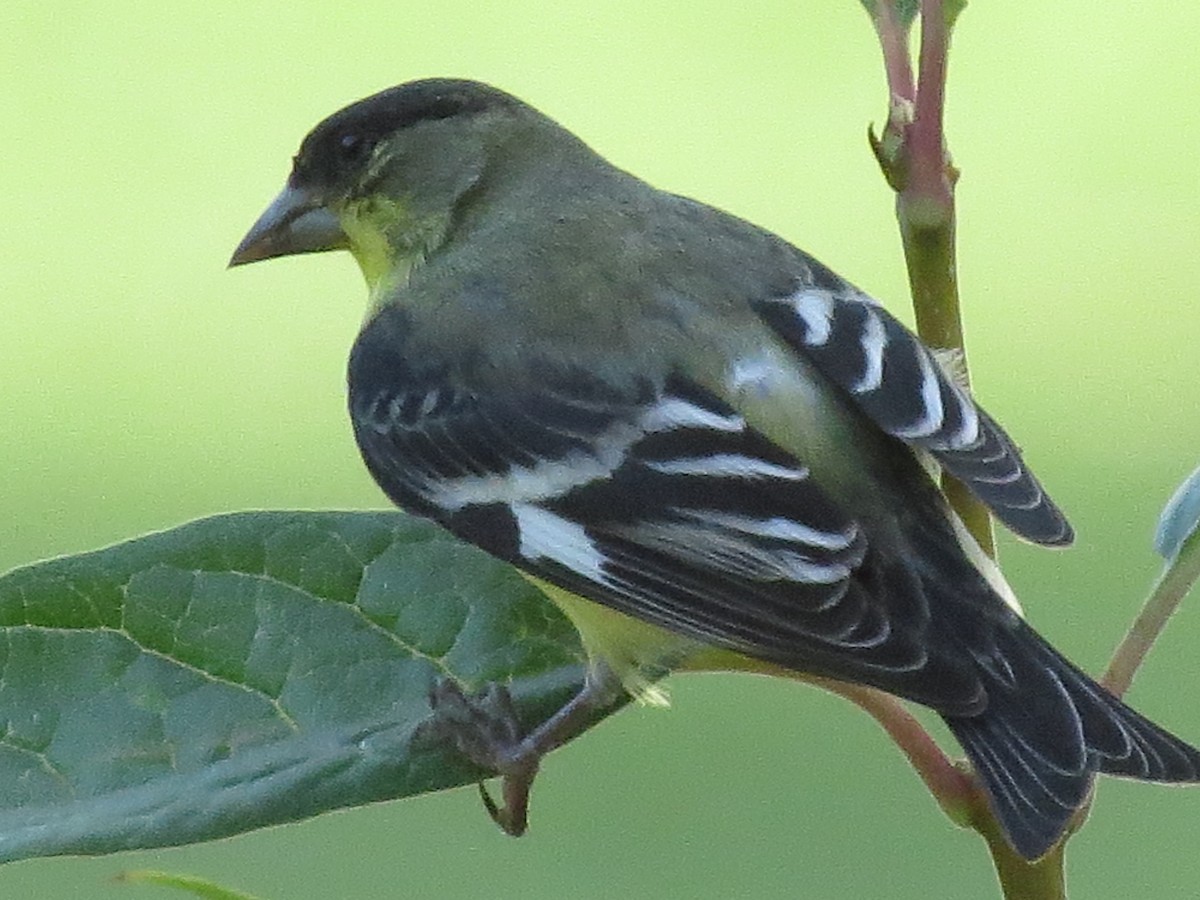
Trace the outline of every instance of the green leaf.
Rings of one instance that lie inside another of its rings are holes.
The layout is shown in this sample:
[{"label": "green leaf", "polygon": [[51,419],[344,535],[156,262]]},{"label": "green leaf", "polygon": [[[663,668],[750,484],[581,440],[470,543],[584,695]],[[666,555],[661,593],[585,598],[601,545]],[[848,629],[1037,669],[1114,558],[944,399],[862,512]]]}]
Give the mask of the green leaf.
[{"label": "green leaf", "polygon": [[[873,21],[878,21],[880,5],[889,3],[893,7],[895,19],[902,30],[906,32],[910,29],[920,12],[920,0],[859,0]],[[944,0],[943,7],[943,17],[948,27],[952,28],[958,17],[967,5],[967,0]]]},{"label": "green leaf", "polygon": [[173,888],[209,900],[258,900],[255,896],[225,888],[205,879],[184,875],[153,870],[134,870],[121,873],[115,880],[121,883],[136,884],[150,884]]},{"label": "green leaf", "polygon": [[949,30],[953,28],[959,16],[966,8],[968,0],[945,0],[943,8],[943,17]]},{"label": "green leaf", "polygon": [[[886,4],[893,7],[895,19],[903,31],[908,31],[918,15],[920,10],[920,0],[859,0],[874,22],[878,20],[880,6]],[[967,0],[958,0],[964,5]]]},{"label": "green leaf", "polygon": [[398,513],[256,512],[207,519],[91,553],[40,563],[0,575],[0,861],[55,854],[94,854],[207,840],[348,807],[476,782],[484,774],[447,748],[413,737],[416,726],[429,716],[428,690],[437,678],[450,675],[472,690],[489,681],[508,682],[523,720],[532,725],[552,714],[582,684],[582,652],[570,623],[515,570],[452,538],[434,526]]}]

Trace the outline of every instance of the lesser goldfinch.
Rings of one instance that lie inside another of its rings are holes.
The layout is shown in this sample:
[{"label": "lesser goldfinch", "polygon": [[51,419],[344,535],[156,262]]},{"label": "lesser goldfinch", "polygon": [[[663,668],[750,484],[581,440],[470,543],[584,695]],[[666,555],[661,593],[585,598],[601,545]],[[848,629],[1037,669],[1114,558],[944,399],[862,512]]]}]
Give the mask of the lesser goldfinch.
[{"label": "lesser goldfinch", "polygon": [[578,627],[591,664],[583,693],[532,735],[476,739],[474,746],[506,779],[511,810],[492,810],[511,831],[524,827],[524,797],[540,757],[566,738],[581,716],[622,689],[642,695],[667,671],[699,667],[789,671],[871,686],[936,709],[964,748],[1014,849],[1038,858],[1059,838],[1097,771],[1157,782],[1200,780],[1200,753],[1127,707],[1061,656],[1023,620],[1009,588],[949,507],[933,476],[938,466],[963,481],[1016,535],[1049,547],[1070,543],[1073,532],[1003,431],[944,370],[932,352],[872,298],[776,235],[707,205],[661,191],[610,164],[557,123],[507,93],[477,82],[439,79],[408,83],[356,102],[324,120],[304,139],[284,190],[245,236],[230,264],[343,248],[357,259],[369,288],[370,312],[349,360],[349,407],[356,438],[370,472],[392,501],[527,572]]}]

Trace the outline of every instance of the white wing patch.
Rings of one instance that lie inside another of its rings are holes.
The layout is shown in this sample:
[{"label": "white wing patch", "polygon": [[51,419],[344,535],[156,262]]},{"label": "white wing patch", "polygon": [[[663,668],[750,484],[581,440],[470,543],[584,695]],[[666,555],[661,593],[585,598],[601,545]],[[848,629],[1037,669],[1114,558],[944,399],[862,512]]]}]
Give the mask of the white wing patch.
[{"label": "white wing patch", "polygon": [[624,447],[611,445],[596,454],[575,453],[563,459],[541,460],[532,466],[512,466],[507,472],[426,482],[425,497],[442,508],[453,512],[475,504],[534,502],[559,496],[574,488],[609,476],[622,463]]},{"label": "white wing patch", "polygon": [[[661,521],[643,523],[628,531],[628,536],[642,546],[662,550],[676,559],[687,562],[716,574],[740,576],[754,583],[791,582],[808,585],[834,585],[844,582],[850,574],[850,566],[844,563],[819,561],[795,549],[785,549],[778,546],[765,546],[751,539],[753,532],[740,533],[732,529],[723,529],[711,517],[694,515],[695,522]],[[832,603],[844,594],[844,590],[834,593]]]},{"label": "white wing patch", "polygon": [[510,507],[517,524],[520,555],[529,561],[552,560],[590,580],[603,584],[606,580],[603,570],[604,556],[588,536],[583,526],[534,505],[517,502]]},{"label": "white wing patch", "polygon": [[744,455],[726,453],[706,456],[678,458],[667,461],[656,461],[647,463],[647,467],[664,474],[744,478],[776,478],[795,481],[808,477],[808,469],[787,467]]},{"label": "white wing patch", "polygon": [[881,319],[872,311],[868,310],[862,339],[863,349],[866,359],[866,364],[861,376],[850,389],[855,393],[874,391],[880,387],[883,379],[884,357],[887,345],[887,335]]},{"label": "white wing patch", "polygon": [[941,429],[944,417],[940,383],[936,377],[930,357],[924,353],[917,353],[917,362],[920,369],[920,383],[919,390],[921,395],[923,411],[919,418],[910,425],[896,427],[893,432],[896,436],[906,439],[917,439],[930,437]]},{"label": "white wing patch", "polygon": [[724,415],[702,407],[681,398],[666,396],[646,411],[641,420],[642,427],[648,432],[661,432],[679,428],[708,428],[725,432],[737,432],[743,430],[746,423],[740,415]]},{"label": "white wing patch", "polygon": [[686,514],[698,517],[702,515],[704,520],[718,526],[760,537],[803,544],[816,548],[833,551],[847,550],[858,535],[858,526],[851,526],[842,532],[829,532],[813,528],[791,519],[782,517],[760,518],[706,510],[703,514],[692,512]]},{"label": "white wing patch", "polygon": [[[624,461],[631,444],[646,434],[666,432],[674,429],[702,428],[728,433],[742,432],[747,424],[739,415],[724,415],[677,397],[664,396],[643,412],[637,423],[618,421],[592,440],[590,452],[577,451],[558,459],[541,459],[530,465],[511,465],[506,471],[426,481],[423,495],[431,502],[448,511],[457,511],[472,505],[530,503],[548,500],[595,481],[609,477]],[[744,476],[806,478],[807,472],[792,470],[742,456]],[[733,457],[711,458],[673,461],[681,469],[692,466],[695,474],[703,474],[706,466],[712,474],[732,474],[721,467],[731,469],[737,465]]]},{"label": "white wing patch", "polygon": [[800,290],[790,298],[791,304],[797,314],[805,323],[808,328],[806,342],[811,346],[822,346],[828,341],[832,333],[832,321],[834,310],[834,297],[829,291],[812,289]]},{"label": "white wing patch", "polygon": [[[792,293],[753,302],[757,312],[799,355],[845,392],[844,399],[852,402],[883,431],[933,455],[940,467],[963,481],[992,512],[1021,537],[1050,546],[1068,545],[1074,537],[1069,524],[1024,464],[1016,444],[976,404],[953,371],[953,360],[944,361],[884,309],[852,286],[829,277],[819,286],[802,284]],[[734,368],[730,381],[765,385],[767,377],[760,372]]]}]

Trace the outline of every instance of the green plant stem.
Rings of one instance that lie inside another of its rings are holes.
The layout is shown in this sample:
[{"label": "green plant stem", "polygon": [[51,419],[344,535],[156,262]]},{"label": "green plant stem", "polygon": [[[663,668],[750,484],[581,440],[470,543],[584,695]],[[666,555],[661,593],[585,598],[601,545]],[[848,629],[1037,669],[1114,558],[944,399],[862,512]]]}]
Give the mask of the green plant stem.
[{"label": "green plant stem", "polygon": [[[944,103],[950,32],[941,0],[922,0],[920,60],[912,124],[907,129],[904,156],[907,172],[897,196],[897,214],[906,258],[918,333],[927,344],[953,359],[953,371],[965,389],[970,385],[957,280],[954,187],[958,174],[949,161],[944,138]],[[943,488],[951,504],[987,555],[996,557],[995,540],[989,511],[960,482],[943,474]]]},{"label": "green plant stem", "polygon": [[[952,196],[945,198],[917,192],[910,183],[897,197],[897,214],[905,253],[918,333],[927,344],[947,357],[960,384],[969,389],[970,385],[955,268],[955,221]],[[942,487],[950,503],[986,554],[995,558],[996,550],[992,522],[988,510],[960,481],[943,472]],[[919,112],[914,127],[922,121]]]},{"label": "green plant stem", "polygon": [[1066,900],[1064,842],[1060,842],[1038,861],[1030,862],[1018,855],[1007,843],[994,818],[989,814],[981,823],[971,823],[986,841],[1005,900]]},{"label": "green plant stem", "polygon": [[[880,140],[871,134],[871,145],[885,177],[897,194],[896,208],[919,336],[934,350],[963,387],[970,388],[957,279],[954,188],[958,173],[950,162],[944,139],[943,116],[951,20],[962,7],[953,0],[949,21],[943,0],[922,0],[920,7],[921,35],[918,76],[914,88],[907,48],[907,28],[901,25],[894,0],[878,0],[873,17],[882,48],[889,87],[889,121]],[[958,780],[945,775],[946,759],[933,757],[924,745],[931,740],[923,730],[915,737],[889,710],[876,711],[859,703],[879,720],[905,752],[951,820],[970,826],[985,838],[1005,900],[1063,900],[1066,896],[1063,840],[1039,861],[1028,862],[1010,847],[978,781],[961,767]],[[989,513],[958,481],[943,475],[943,488],[950,503],[984,551],[995,558],[995,540]]]},{"label": "green plant stem", "polygon": [[957,825],[974,829],[985,839],[1005,900],[1065,900],[1064,843],[1060,842],[1043,858],[1031,863],[1016,853],[1006,840],[997,820],[991,812],[985,793],[964,763],[956,764],[949,759],[919,722],[896,698],[868,687],[813,677],[812,683],[853,702],[876,720],[903,752],[945,814]]},{"label": "green plant stem", "polygon": [[[1169,561],[1152,588],[1138,615],[1117,647],[1103,676],[1099,682],[1117,697],[1122,697],[1128,690],[1138,670],[1169,620],[1184,599],[1200,579],[1200,532],[1193,532],[1182,544],[1177,553]],[[1094,798],[1094,790],[1075,815],[1071,824],[1072,833],[1080,828],[1088,815]]]},{"label": "green plant stem", "polygon": [[1200,534],[1193,534],[1183,545],[1176,556],[1163,571],[1131,627],[1115,651],[1101,683],[1119,698],[1128,690],[1137,671],[1152,646],[1181,602],[1200,578]]},{"label": "green plant stem", "polygon": [[[955,230],[954,186],[958,176],[944,145],[943,116],[950,29],[963,4],[957,0],[920,0],[921,35],[919,76],[914,85],[908,47],[909,24],[902,22],[895,0],[880,0],[868,5],[884,56],[889,92],[889,119],[881,138],[869,132],[870,144],[886,180],[897,193],[896,207],[919,334],[966,389],[970,386],[957,281]],[[1080,808],[1064,838],[1042,859],[1029,863],[1010,848],[978,782],[961,769],[957,778],[947,774],[949,763],[914,719],[870,698],[838,690],[874,716],[903,750],[951,820],[974,828],[986,841],[1006,900],[1062,900],[1065,896],[1065,841],[1086,821],[1091,799]],[[1200,578],[1200,536],[1193,533],[1159,578],[1133,625],[1117,648],[1101,682],[1117,696],[1122,696],[1175,609]],[[960,483],[943,475],[945,495],[985,552],[995,558],[994,532],[988,511]]]}]

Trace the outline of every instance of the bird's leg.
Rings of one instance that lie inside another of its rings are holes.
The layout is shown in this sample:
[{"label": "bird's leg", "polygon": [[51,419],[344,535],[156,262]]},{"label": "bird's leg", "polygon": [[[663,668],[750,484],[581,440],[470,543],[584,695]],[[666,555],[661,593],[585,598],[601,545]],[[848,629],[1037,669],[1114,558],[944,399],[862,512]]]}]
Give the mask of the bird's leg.
[{"label": "bird's leg", "polygon": [[462,754],[477,765],[502,777],[502,805],[496,803],[481,782],[480,793],[489,815],[506,834],[518,837],[526,831],[529,795],[542,757],[584,731],[596,712],[614,703],[622,691],[621,683],[605,665],[590,668],[584,684],[574,697],[532,731],[524,736],[508,688],[493,682],[474,695],[467,695],[456,682],[447,678],[436,683],[429,694],[434,717],[423,726],[423,732],[435,738],[451,741]]}]

